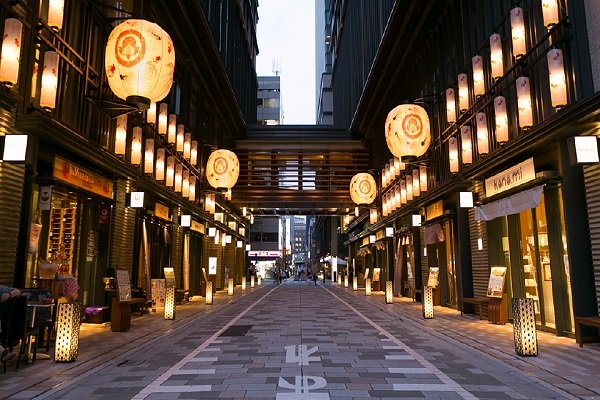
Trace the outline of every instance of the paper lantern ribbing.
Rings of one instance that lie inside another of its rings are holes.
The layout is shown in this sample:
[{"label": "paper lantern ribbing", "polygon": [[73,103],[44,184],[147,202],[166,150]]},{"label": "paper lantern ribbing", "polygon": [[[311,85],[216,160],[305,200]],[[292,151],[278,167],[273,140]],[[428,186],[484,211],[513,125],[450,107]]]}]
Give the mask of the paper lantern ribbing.
[{"label": "paper lantern ribbing", "polygon": [[169,92],[172,84],[175,64],[175,53],[173,43],[169,35],[158,25],[145,20],[135,19],[129,19],[114,28],[110,35],[106,46],[105,57],[105,69],[109,85],[116,96],[129,102],[137,104],[141,109],[147,109],[151,102],[161,101]]},{"label": "paper lantern ribbing", "polygon": [[377,188],[376,183],[374,179],[370,174],[366,173],[359,173],[354,175],[351,181],[350,186],[350,193],[352,201],[358,204],[371,204],[375,199],[377,192]]},{"label": "paper lantern ribbing", "polygon": [[209,157],[206,168],[206,176],[209,184],[216,189],[231,189],[237,182],[239,175],[239,162],[237,156],[231,151],[223,149],[219,149],[212,152]]},{"label": "paper lantern ribbing", "polygon": [[430,143],[430,123],[427,113],[424,108],[413,104],[404,104],[396,107],[390,111],[386,119],[385,126],[385,136],[387,145],[393,155],[403,160],[419,157],[425,153],[429,147]]}]

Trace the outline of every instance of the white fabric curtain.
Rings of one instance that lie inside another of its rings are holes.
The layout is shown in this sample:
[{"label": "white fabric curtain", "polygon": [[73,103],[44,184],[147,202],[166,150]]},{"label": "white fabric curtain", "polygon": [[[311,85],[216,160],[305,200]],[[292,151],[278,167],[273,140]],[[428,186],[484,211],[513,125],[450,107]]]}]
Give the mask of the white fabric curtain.
[{"label": "white fabric curtain", "polygon": [[525,210],[535,208],[539,205],[543,191],[543,185],[542,185],[493,202],[475,208],[475,220],[481,220],[488,221],[500,217],[519,213]]}]

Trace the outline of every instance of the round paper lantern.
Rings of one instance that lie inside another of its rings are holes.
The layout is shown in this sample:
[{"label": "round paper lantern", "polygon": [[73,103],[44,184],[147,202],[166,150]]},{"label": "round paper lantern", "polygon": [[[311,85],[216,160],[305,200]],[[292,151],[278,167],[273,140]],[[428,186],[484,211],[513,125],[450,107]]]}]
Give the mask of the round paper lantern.
[{"label": "round paper lantern", "polygon": [[413,159],[422,155],[426,152],[430,144],[430,123],[427,113],[424,108],[413,104],[404,104],[396,107],[390,111],[386,119],[385,126],[385,136],[388,147],[394,156],[398,157],[402,160],[408,160]]},{"label": "round paper lantern", "polygon": [[239,176],[239,162],[237,156],[231,151],[223,149],[212,151],[208,159],[206,169],[206,176],[209,184],[216,189],[231,189],[236,183]]},{"label": "round paper lantern", "polygon": [[351,199],[357,204],[371,204],[375,200],[377,192],[377,188],[376,183],[374,179],[370,174],[366,173],[359,173],[354,175],[350,183],[350,191]]},{"label": "round paper lantern", "polygon": [[158,25],[144,20],[136,19],[129,19],[115,27],[110,35],[106,46],[105,59],[105,67],[109,85],[116,96],[127,101],[135,104],[142,109],[148,109],[151,102],[161,101],[169,92],[172,84],[175,62],[175,53],[172,41],[168,34]]}]

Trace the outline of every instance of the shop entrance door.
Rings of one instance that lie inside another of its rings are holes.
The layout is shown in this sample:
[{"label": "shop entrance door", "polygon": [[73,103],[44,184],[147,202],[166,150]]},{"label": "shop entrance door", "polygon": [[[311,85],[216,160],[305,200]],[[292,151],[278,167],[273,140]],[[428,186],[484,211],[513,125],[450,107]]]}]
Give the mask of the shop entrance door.
[{"label": "shop entrance door", "polygon": [[441,305],[454,308],[457,308],[457,285],[454,246],[453,223],[450,219],[440,224],[440,228],[444,234],[436,234],[437,242],[427,246],[428,264],[429,267],[439,267],[439,289],[441,292],[440,297]]}]

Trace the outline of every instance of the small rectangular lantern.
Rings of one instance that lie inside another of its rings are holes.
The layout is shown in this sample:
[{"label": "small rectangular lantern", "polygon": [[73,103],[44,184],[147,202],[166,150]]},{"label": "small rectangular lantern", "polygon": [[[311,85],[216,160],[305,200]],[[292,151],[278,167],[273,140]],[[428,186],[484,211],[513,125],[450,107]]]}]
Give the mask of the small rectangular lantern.
[{"label": "small rectangular lantern", "polygon": [[257,286],[261,286],[262,280],[261,275],[258,275],[257,278]]},{"label": "small rectangular lantern", "polygon": [[167,187],[171,187],[174,185],[175,165],[175,159],[172,155],[167,157],[167,161],[166,176],[165,183]]},{"label": "small rectangular lantern", "polygon": [[462,161],[464,165],[468,165],[472,164],[472,144],[471,127],[465,124],[461,129],[461,149]]},{"label": "small rectangular lantern", "polygon": [[138,166],[141,162],[142,156],[142,131],[141,127],[134,127],[132,132],[131,151],[131,156],[130,160],[131,164]]},{"label": "small rectangular lantern", "polygon": [[187,160],[189,161],[190,160],[191,152],[191,141],[192,143],[191,137],[191,133],[187,132],[184,137],[183,157]]},{"label": "small rectangular lantern", "polygon": [[466,73],[462,73],[458,75],[458,98],[459,108],[461,112],[466,111],[469,107],[469,94],[468,77]]},{"label": "small rectangular lantern", "polygon": [[357,291],[358,289],[358,278],[359,277],[355,276],[353,278],[353,291]]},{"label": "small rectangular lantern", "polygon": [[412,174],[407,174],[405,178],[406,182],[406,194],[407,202],[410,201],[412,201],[414,197],[413,194],[413,183]]},{"label": "small rectangular lantern", "polygon": [[22,24],[18,19],[12,18],[8,18],[5,20],[4,33],[4,38],[2,42],[2,46],[0,66],[0,82],[11,85],[16,84],[18,80],[20,60],[22,29]]},{"label": "small rectangular lantern", "polygon": [[491,71],[491,75],[493,79],[498,79],[504,75],[503,59],[502,38],[498,33],[495,33],[490,36],[490,53]]},{"label": "small rectangular lantern", "polygon": [[149,108],[146,113],[146,122],[150,124],[155,125],[156,123],[156,118],[157,106],[155,102],[151,102]]},{"label": "small rectangular lantern", "polygon": [[152,175],[154,168],[154,139],[146,139],[144,157],[144,173],[147,174]]},{"label": "small rectangular lantern", "polygon": [[165,292],[165,297],[164,320],[175,320],[175,294],[176,288],[173,286],[167,286]]},{"label": "small rectangular lantern", "polygon": [[427,178],[427,167],[423,165],[419,167],[420,183],[420,188],[421,192],[423,192],[427,191],[428,187]]},{"label": "small rectangular lantern", "polygon": [[423,286],[423,301],[422,305],[423,317],[425,319],[433,319],[434,317],[433,293],[433,288],[429,286]]},{"label": "small rectangular lantern", "polygon": [[243,242],[240,240],[239,239],[236,243],[236,248],[243,248]]},{"label": "small rectangular lantern", "polygon": [[116,122],[115,138],[114,153],[118,155],[124,155],[126,150],[127,132],[127,114],[124,114],[117,117]]},{"label": "small rectangular lantern", "polygon": [[160,103],[159,107],[158,126],[158,133],[164,136],[167,132],[168,122],[168,107],[166,103]]},{"label": "small rectangular lantern", "polygon": [[176,164],[175,174],[174,187],[175,192],[180,192],[182,191],[183,171],[183,167],[181,163]]},{"label": "small rectangular lantern", "polygon": [[549,78],[552,107],[559,108],[568,104],[567,97],[566,81],[564,69],[563,56],[562,50],[558,49],[552,49],[547,53],[547,57],[549,72]]},{"label": "small rectangular lantern", "polygon": [[190,188],[189,180],[190,176],[189,175],[189,171],[186,169],[183,170],[182,179],[182,188],[181,193],[183,197],[187,198],[189,195],[189,186]]},{"label": "small rectangular lantern", "polygon": [[477,137],[477,146],[478,154],[480,155],[489,154],[489,140],[486,113],[481,112],[476,115]]},{"label": "small rectangular lantern", "polygon": [[234,279],[232,278],[228,278],[228,294],[229,296],[233,296],[234,292]]},{"label": "small rectangular lantern", "polygon": [[348,288],[349,284],[349,279],[348,275],[345,275],[344,278],[344,287],[347,288]]},{"label": "small rectangular lantern", "polygon": [[471,208],[474,206],[473,193],[474,192],[461,192],[463,191],[459,192],[459,207],[462,208]]},{"label": "small rectangular lantern", "polygon": [[391,281],[386,281],[386,287],[385,298],[386,304],[392,304],[393,302],[393,282]]},{"label": "small rectangular lantern", "polygon": [[210,305],[214,304],[213,303],[213,282],[211,281],[207,281],[206,284],[206,291],[205,304]]},{"label": "small rectangular lantern", "polygon": [[515,350],[518,355],[525,356],[537,356],[538,352],[535,314],[534,299],[530,298],[512,298],[513,316],[513,330]]},{"label": "small rectangular lantern", "polygon": [[499,96],[494,99],[495,123],[495,138],[498,143],[504,143],[508,141],[508,120],[506,106],[506,101],[503,96]]},{"label": "small rectangular lantern", "polygon": [[72,362],[76,360],[78,355],[78,347],[80,327],[81,317],[81,305],[77,302],[59,303],[56,319],[56,340],[54,358],[55,362]]},{"label": "small rectangular lantern", "polygon": [[64,12],[64,0],[49,0],[48,5],[48,11],[47,24],[56,31],[60,31],[62,29]]},{"label": "small rectangular lantern", "polygon": [[255,284],[255,276],[253,275],[251,276],[250,287],[253,288],[254,288]]},{"label": "small rectangular lantern", "polygon": [[420,188],[420,175],[419,168],[416,168],[412,170],[412,188],[413,196],[416,197],[420,196],[421,193]]},{"label": "small rectangular lantern", "polygon": [[184,130],[184,126],[183,124],[179,124],[178,126],[177,124],[176,137],[176,151],[180,153],[183,153],[184,147],[185,135]]},{"label": "small rectangular lantern", "polygon": [[459,172],[459,168],[458,145],[457,140],[454,136],[450,136],[448,143],[449,159],[449,168],[451,173],[455,173]]},{"label": "small rectangular lantern", "polygon": [[406,180],[407,179],[402,179],[400,182],[400,205],[408,204],[407,203],[407,192],[406,185],[407,187]]},{"label": "small rectangular lantern", "polygon": [[247,278],[243,277],[241,283],[241,288],[244,292],[246,289],[246,279]]},{"label": "small rectangular lantern", "polygon": [[372,292],[371,284],[371,280],[370,278],[366,278],[365,285],[365,295],[367,296],[371,296],[371,290]]},{"label": "small rectangular lantern", "polygon": [[484,71],[483,68],[483,59],[481,55],[477,55],[472,57],[473,79],[473,87],[474,94],[477,98],[485,93]]},{"label": "small rectangular lantern", "polygon": [[191,143],[190,156],[190,161],[191,165],[195,167],[197,163],[197,156],[198,142],[195,140],[194,139]]},{"label": "small rectangular lantern", "polygon": [[167,142],[170,144],[175,144],[176,142],[177,128],[177,115],[175,114],[170,114],[168,118]]},{"label": "small rectangular lantern", "polygon": [[514,7],[510,12],[511,28],[513,51],[513,56],[517,59],[521,57],[527,52],[526,45],[524,15],[523,9],[519,7]]},{"label": "small rectangular lantern", "polygon": [[518,114],[519,126],[524,129],[533,125],[533,120],[531,100],[531,94],[530,89],[529,78],[525,77],[521,77],[516,80],[516,86],[518,109]]},{"label": "small rectangular lantern", "polygon": [[544,25],[549,29],[554,25],[558,24],[559,20],[558,1],[556,0],[542,0],[541,2],[542,8]]},{"label": "small rectangular lantern", "polygon": [[44,60],[41,85],[40,98],[40,107],[49,110],[55,109],[57,91],[58,71],[58,54],[53,51],[46,51],[44,54]]},{"label": "small rectangular lantern", "polygon": [[445,93],[446,93],[446,104],[447,120],[448,124],[452,124],[456,122],[456,108],[455,93],[454,88],[448,88]]},{"label": "small rectangular lantern", "polygon": [[189,191],[188,198],[190,201],[195,202],[196,198],[196,183],[197,179],[195,175],[191,175],[189,179]]},{"label": "small rectangular lantern", "polygon": [[370,211],[370,224],[376,224],[378,219],[378,212],[377,208],[371,208]]},{"label": "small rectangular lantern", "polygon": [[342,284],[342,275],[340,274],[338,274],[337,279],[337,284],[341,286]]},{"label": "small rectangular lantern", "polygon": [[157,181],[161,181],[165,179],[165,149],[163,148],[159,148],[156,152],[155,174],[155,178]]}]

